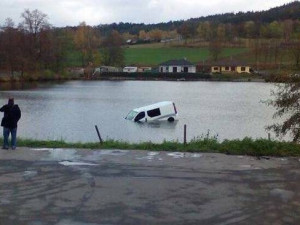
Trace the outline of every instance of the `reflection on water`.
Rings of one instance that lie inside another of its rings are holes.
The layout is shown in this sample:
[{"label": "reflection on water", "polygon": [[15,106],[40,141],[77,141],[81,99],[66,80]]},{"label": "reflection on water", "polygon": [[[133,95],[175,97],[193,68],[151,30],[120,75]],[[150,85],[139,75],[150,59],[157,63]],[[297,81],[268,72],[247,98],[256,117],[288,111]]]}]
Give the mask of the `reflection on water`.
[{"label": "reflection on water", "polygon": [[173,122],[169,122],[166,120],[162,120],[164,121],[158,121],[142,122],[138,122],[137,124],[142,127],[143,126],[151,128],[170,129],[175,129],[176,124],[177,126],[178,121],[176,120]]},{"label": "reflection on water", "polygon": [[[98,142],[98,137],[94,126],[98,125],[102,138],[106,138],[134,142],[145,141],[160,142],[164,140],[183,140],[183,125],[187,124],[187,137],[190,141],[194,137],[200,136],[208,131],[222,139],[244,138],[246,136],[255,137],[267,137],[265,126],[274,123],[272,116],[275,110],[260,102],[270,98],[270,91],[275,85],[264,83],[199,82],[134,81],[70,81],[63,83],[44,83],[16,84],[17,88],[6,92],[1,85],[0,98],[0,105],[6,104],[8,97],[12,96],[23,112],[18,131],[19,136],[27,138],[58,140],[89,142]],[[123,119],[131,109],[167,100],[175,102],[179,115],[179,120],[172,123],[166,122],[136,123]]]},{"label": "reflection on water", "polygon": [[3,91],[23,90],[35,89],[39,87],[50,87],[54,84],[56,84],[59,82],[42,82],[44,83],[36,82],[0,82],[0,90]]},{"label": "reflection on water", "polygon": [[23,90],[37,88],[38,84],[34,82],[0,82],[0,90]]}]

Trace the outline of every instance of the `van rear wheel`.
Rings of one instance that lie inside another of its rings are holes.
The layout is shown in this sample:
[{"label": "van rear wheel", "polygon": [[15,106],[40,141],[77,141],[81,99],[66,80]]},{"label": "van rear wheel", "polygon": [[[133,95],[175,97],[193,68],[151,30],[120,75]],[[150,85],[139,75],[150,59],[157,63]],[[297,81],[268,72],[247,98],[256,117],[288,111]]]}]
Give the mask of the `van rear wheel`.
[{"label": "van rear wheel", "polygon": [[169,117],[168,120],[168,122],[174,122],[174,118],[173,117]]}]

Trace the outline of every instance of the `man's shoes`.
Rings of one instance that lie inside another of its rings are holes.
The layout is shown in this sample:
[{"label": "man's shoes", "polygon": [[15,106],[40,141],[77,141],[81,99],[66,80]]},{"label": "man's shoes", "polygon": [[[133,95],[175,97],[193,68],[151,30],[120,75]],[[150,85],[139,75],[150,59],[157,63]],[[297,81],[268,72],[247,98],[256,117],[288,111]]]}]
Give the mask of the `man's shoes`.
[{"label": "man's shoes", "polygon": [[12,150],[16,150],[16,146],[14,146],[13,145]]},{"label": "man's shoes", "polygon": [[6,150],[10,149],[8,147],[4,146],[3,145],[2,149]]}]

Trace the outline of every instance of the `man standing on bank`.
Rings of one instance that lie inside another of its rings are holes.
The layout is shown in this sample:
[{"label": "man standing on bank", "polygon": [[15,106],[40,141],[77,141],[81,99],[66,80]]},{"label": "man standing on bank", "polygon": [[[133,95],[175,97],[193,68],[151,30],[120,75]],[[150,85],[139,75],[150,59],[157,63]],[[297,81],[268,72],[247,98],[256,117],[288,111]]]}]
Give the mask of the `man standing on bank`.
[{"label": "man standing on bank", "polygon": [[13,98],[9,98],[8,103],[0,108],[0,112],[4,112],[4,116],[2,120],[1,125],[3,128],[3,136],[4,138],[3,149],[9,149],[9,144],[8,140],[10,133],[11,135],[11,146],[14,151],[16,148],[17,123],[21,117],[21,111],[19,107],[19,106],[14,104],[14,100]]}]

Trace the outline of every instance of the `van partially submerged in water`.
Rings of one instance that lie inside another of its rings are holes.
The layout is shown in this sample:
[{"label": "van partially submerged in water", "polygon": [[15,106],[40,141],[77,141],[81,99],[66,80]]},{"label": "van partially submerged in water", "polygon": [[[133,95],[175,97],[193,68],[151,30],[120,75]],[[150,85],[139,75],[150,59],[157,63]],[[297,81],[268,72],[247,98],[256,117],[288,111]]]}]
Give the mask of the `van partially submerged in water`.
[{"label": "van partially submerged in water", "polygon": [[176,107],[174,102],[169,101],[163,101],[165,102],[160,102],[150,105],[134,109],[129,112],[125,119],[137,122],[157,121],[160,120],[167,120],[170,122],[172,122],[177,119],[177,115],[178,115]]}]

